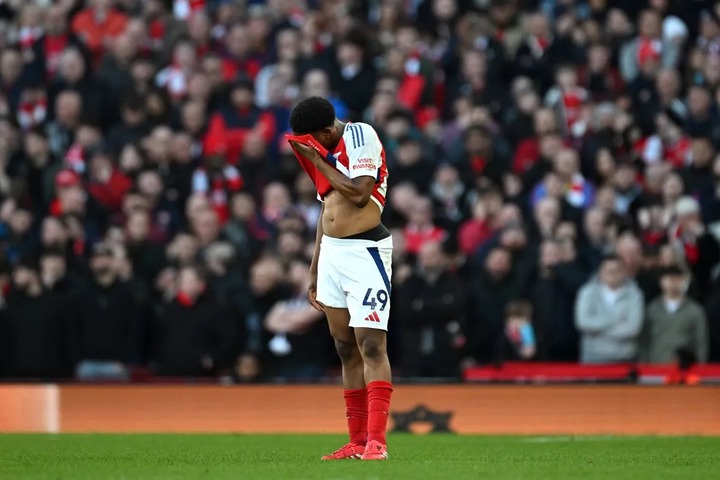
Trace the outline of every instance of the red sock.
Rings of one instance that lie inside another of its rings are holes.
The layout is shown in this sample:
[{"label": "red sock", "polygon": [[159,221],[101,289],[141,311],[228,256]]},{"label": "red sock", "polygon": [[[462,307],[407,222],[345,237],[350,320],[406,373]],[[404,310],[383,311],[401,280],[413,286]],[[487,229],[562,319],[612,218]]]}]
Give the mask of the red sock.
[{"label": "red sock", "polygon": [[386,444],[386,428],[389,411],[391,395],[393,390],[391,382],[381,381],[374,381],[367,384],[368,408],[368,442],[374,440],[379,442],[384,445]]},{"label": "red sock", "polygon": [[344,390],[344,396],[346,407],[346,412],[350,442],[364,447],[367,441],[368,431],[367,427],[368,419],[367,389],[363,388],[361,389],[348,389]]}]

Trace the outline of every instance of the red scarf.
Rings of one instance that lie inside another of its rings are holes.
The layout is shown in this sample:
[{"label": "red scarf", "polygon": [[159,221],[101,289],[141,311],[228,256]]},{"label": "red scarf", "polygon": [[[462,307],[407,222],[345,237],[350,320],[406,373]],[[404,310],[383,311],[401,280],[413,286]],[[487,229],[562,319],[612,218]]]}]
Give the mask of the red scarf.
[{"label": "red scarf", "polygon": [[24,100],[18,105],[17,118],[19,124],[23,130],[28,130],[42,124],[45,120],[47,113],[47,98],[42,98],[35,101],[28,101]]},{"label": "red scarf", "polygon": [[672,238],[676,241],[679,242],[683,249],[686,259],[690,265],[694,265],[698,262],[700,255],[699,248],[694,238],[688,238],[684,233],[682,226],[678,225],[671,233]]},{"label": "red scarf", "polygon": [[221,175],[215,175],[211,177],[206,170],[202,168],[198,169],[194,172],[192,180],[193,192],[202,193],[208,196],[213,207],[222,223],[226,222],[230,216],[230,211],[228,199],[228,193],[233,193],[241,190],[244,184],[243,180],[239,172],[234,166],[228,165],[223,170]]},{"label": "red scarf", "polygon": [[45,66],[46,74],[48,78],[53,77],[57,71],[59,66],[60,58],[68,43],[68,37],[65,33],[57,36],[46,36],[44,40]]}]

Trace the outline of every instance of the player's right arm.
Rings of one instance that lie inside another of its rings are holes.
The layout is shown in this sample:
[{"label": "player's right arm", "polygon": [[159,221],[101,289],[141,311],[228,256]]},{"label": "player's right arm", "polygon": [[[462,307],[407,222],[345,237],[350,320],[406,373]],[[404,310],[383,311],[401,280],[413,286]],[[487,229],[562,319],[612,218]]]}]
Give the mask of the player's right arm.
[{"label": "player's right arm", "polygon": [[321,245],[321,241],[323,234],[322,220],[324,212],[324,203],[318,221],[316,233],[315,247],[310,269],[310,285],[308,288],[308,299],[312,306],[319,311],[324,312],[324,306],[316,300],[317,292],[318,262]]}]

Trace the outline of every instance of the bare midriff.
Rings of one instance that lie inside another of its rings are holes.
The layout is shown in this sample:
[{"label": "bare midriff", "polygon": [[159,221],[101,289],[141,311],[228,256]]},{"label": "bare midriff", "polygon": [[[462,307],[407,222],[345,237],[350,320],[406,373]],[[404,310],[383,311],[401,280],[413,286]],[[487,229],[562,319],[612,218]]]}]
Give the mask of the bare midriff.
[{"label": "bare midriff", "polygon": [[334,190],[324,197],[324,210],[322,220],[323,233],[329,237],[342,238],[358,234],[372,229],[379,225],[381,221],[381,214],[379,206],[371,199],[364,208],[360,208],[350,201],[337,191]]}]

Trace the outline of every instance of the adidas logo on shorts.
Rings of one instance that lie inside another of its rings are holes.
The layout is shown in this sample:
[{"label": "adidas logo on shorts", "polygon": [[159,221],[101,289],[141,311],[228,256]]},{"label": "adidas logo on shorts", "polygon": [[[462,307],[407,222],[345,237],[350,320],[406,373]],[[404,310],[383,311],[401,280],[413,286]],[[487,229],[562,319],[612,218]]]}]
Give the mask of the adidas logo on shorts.
[{"label": "adidas logo on shorts", "polygon": [[376,322],[380,322],[380,320],[379,316],[376,311],[373,311],[370,315],[365,318],[365,321]]}]

